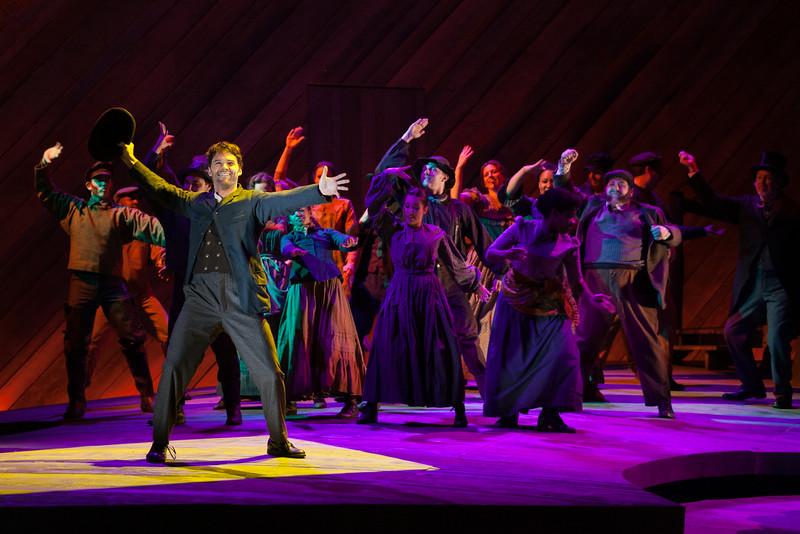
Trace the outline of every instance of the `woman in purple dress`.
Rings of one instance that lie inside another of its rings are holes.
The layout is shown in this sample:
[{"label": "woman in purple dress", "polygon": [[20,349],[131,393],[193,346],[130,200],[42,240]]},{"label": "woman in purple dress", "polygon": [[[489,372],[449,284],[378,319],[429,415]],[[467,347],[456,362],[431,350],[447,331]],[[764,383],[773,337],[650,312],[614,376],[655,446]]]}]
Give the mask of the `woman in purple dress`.
[{"label": "woman in purple dress", "polygon": [[375,227],[383,241],[389,243],[394,273],[387,289],[377,318],[363,395],[365,402],[357,423],[376,423],[379,402],[438,407],[453,406],[455,410],[454,426],[463,427],[468,425],[464,407],[465,385],[460,355],[453,328],[453,319],[441,284],[434,270],[436,263],[447,270],[465,292],[479,292],[485,300],[490,295],[480,283],[478,268],[467,266],[450,237],[438,227],[421,222],[428,208],[427,193],[415,187],[409,191],[403,202],[404,223],[400,223],[385,207],[376,217]]},{"label": "woman in purple dress", "polygon": [[[520,217],[487,249],[487,258],[493,262],[509,260],[512,266],[503,278],[500,296],[496,305],[487,355],[484,416],[500,417],[495,426],[512,427],[517,426],[519,413],[541,406],[537,428],[544,431],[572,433],[576,431],[561,419],[560,412],[582,410],[582,384],[579,353],[573,331],[578,321],[576,299],[586,288],[581,275],[578,253],[579,241],[568,235],[577,223],[576,211],[581,201],[580,196],[565,189],[551,189],[537,199],[537,207],[544,219],[524,220]],[[607,296],[594,294],[591,301],[598,306],[611,306]]]}]

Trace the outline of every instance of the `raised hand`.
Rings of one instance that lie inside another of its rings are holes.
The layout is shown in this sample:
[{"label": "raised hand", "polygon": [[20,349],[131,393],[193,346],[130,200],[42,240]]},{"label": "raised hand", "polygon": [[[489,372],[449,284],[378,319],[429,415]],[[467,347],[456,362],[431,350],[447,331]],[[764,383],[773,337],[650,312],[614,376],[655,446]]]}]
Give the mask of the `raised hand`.
[{"label": "raised hand", "polygon": [[679,160],[682,165],[686,166],[690,174],[696,174],[699,170],[697,164],[694,157],[690,154],[682,150],[679,154]]},{"label": "raised hand", "polygon": [[562,154],[559,160],[557,174],[561,175],[565,175],[569,173],[571,165],[577,158],[578,154],[577,150],[573,149],[566,149]]},{"label": "raised hand", "polygon": [[428,118],[420,118],[410,125],[406,132],[402,137],[403,141],[409,142],[414,139],[421,137],[425,133],[424,129],[428,126]]},{"label": "raised hand", "polygon": [[55,145],[49,148],[44,151],[42,159],[42,163],[46,165],[50,163],[59,157],[63,149],[63,147],[59,141]]},{"label": "raised hand", "polygon": [[303,127],[298,127],[291,129],[287,136],[285,146],[290,149],[294,149],[298,145],[304,140],[303,131]]},{"label": "raised hand", "polygon": [[121,161],[129,168],[133,167],[136,162],[138,161],[134,155],[134,145],[131,143],[126,144],[121,141],[118,146],[122,147],[122,152],[120,158]]},{"label": "raised hand", "polygon": [[472,147],[466,144],[463,148],[459,156],[457,163],[457,167],[462,167],[473,154],[474,153]]},{"label": "raised hand", "polygon": [[160,133],[153,150],[157,154],[162,154],[170,147],[174,144],[174,136],[170,135],[165,124],[159,121],[159,127]]},{"label": "raised hand", "polygon": [[349,179],[345,179],[347,173],[342,173],[336,176],[330,177],[327,175],[329,167],[325,166],[318,185],[321,194],[325,196],[334,196],[339,197],[342,192],[348,190],[345,184],[349,184]]}]

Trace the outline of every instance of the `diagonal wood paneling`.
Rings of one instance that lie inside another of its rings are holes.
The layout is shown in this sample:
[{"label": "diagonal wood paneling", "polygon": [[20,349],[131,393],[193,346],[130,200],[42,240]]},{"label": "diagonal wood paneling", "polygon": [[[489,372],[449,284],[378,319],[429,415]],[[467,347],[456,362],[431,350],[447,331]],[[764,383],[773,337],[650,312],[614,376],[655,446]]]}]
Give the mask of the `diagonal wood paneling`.
[{"label": "diagonal wood paneling", "polygon": [[[5,305],[0,310],[0,409],[66,401],[61,340],[66,283],[67,238],[33,195],[30,170],[45,148],[59,140],[67,147],[52,171],[59,188],[83,195],[82,173],[91,162],[85,147],[90,126],[105,108],[124,105],[137,117],[136,152],[142,157],[157,137],[157,121],[164,121],[178,140],[169,158],[178,167],[217,139],[237,141],[245,153],[245,174],[274,169],[288,129],[300,125],[314,132],[314,117],[309,115],[308,85],[416,89],[424,91],[424,111],[432,122],[417,149],[442,154],[454,162],[464,143],[474,146],[475,154],[465,169],[465,186],[477,185],[480,163],[497,157],[512,171],[543,156],[554,161],[565,147],[575,147],[582,153],[609,151],[623,168],[633,154],[652,149],[664,153],[667,175],[658,189],[663,198],[673,189],[692,197],[675,154],[681,149],[693,151],[714,188],[732,195],[751,191],[749,168],[763,149],[779,150],[790,158],[790,174],[798,168],[800,148],[795,130],[800,108],[799,3],[789,0],[625,0],[517,1],[445,0],[299,1],[213,0],[116,2],[112,0],[18,0],[0,9],[0,151],[5,171],[0,179],[6,199],[0,220],[6,229],[0,242],[0,291]],[[685,244],[684,326],[720,326],[725,320],[736,253],[737,228],[728,226],[726,235]],[[318,132],[315,142],[330,145],[354,167],[342,169],[356,178],[371,170],[365,154],[381,153],[383,140],[401,135],[390,101],[386,110],[323,122],[335,131]],[[91,398],[135,393],[114,339],[104,343],[98,376],[88,393]],[[313,163],[311,139],[293,154],[290,176],[305,183]],[[212,384],[214,363],[208,358],[194,383]],[[149,343],[153,373],[158,374],[162,355]],[[133,185],[120,168],[115,186]],[[707,220],[688,214],[687,224],[709,224]],[[158,294],[167,301],[169,288],[161,286]]]}]

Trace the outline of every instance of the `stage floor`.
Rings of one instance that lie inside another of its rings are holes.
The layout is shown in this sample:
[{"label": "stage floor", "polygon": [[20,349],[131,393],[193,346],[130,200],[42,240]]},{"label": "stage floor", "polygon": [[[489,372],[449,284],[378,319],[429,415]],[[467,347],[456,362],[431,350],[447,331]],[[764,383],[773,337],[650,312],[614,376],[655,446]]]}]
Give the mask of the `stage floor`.
[{"label": "stage floor", "polygon": [[[467,409],[470,425],[464,429],[453,428],[451,411],[383,405],[378,424],[360,425],[334,418],[341,405],[329,399],[328,408],[314,410],[310,403],[300,403],[299,415],[287,418],[290,439],[309,454],[304,460],[267,457],[265,425],[259,403],[245,400],[244,425],[226,428],[224,412],[211,410],[218,398],[211,389],[195,390],[186,407],[187,424],[177,426],[171,439],[178,458],[167,466],[146,464],[144,457],[151,443],[150,415],[138,412],[138,397],[91,402],[84,421],[62,423],[63,404],[0,413],[0,513],[5,524],[30,532],[75,523],[84,532],[109,531],[108,521],[114,521],[122,531],[148,529],[142,522],[207,530],[227,527],[231,521],[255,521],[280,533],[296,526],[342,530],[376,527],[385,532],[414,530],[448,532],[454,529],[547,532],[683,532],[685,514],[685,532],[800,532],[800,497],[789,495],[732,499],[720,494],[719,477],[727,477],[741,488],[748,475],[773,477],[779,495],[800,478],[800,409],[782,411],[771,408],[772,399],[733,404],[721,400],[721,394],[738,388],[734,374],[677,366],[674,378],[690,387],[672,395],[676,421],[656,418],[657,409],[643,406],[640,387],[628,369],[608,369],[603,389],[609,404],[584,404],[584,412],[563,415],[578,434],[539,433],[535,428],[538,411],[520,417],[519,429],[493,428],[494,419],[482,417],[478,392],[468,389]],[[681,480],[716,477],[717,484],[705,485],[702,501],[679,505],[681,491],[697,492],[698,485],[681,486]],[[657,495],[640,486],[667,487],[674,501]]]}]

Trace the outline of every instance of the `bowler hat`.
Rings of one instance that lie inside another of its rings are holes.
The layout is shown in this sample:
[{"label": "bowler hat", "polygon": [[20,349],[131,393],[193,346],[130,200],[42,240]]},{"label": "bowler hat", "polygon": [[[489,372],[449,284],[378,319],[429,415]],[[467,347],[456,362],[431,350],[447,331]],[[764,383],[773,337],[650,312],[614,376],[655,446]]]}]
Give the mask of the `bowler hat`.
[{"label": "bowler hat", "polygon": [[632,188],[634,185],[634,179],[632,174],[626,171],[622,170],[613,170],[604,174],[604,181],[606,184],[612,179],[622,179],[628,182],[629,186]]},{"label": "bowler hat", "polygon": [[413,170],[415,177],[422,182],[422,172],[424,167],[430,163],[433,163],[449,177],[445,184],[445,190],[451,189],[455,183],[455,173],[446,158],[439,156],[433,156],[428,158],[420,158],[416,160],[413,166]]},{"label": "bowler hat", "polygon": [[102,161],[109,161],[120,157],[122,153],[119,143],[128,143],[132,141],[136,125],[133,116],[126,110],[122,108],[111,108],[104,112],[94,125],[89,136],[88,149],[93,158]]},{"label": "bowler hat", "polygon": [[751,168],[754,175],[759,170],[765,170],[786,180],[788,177],[785,171],[785,166],[787,162],[787,158],[780,153],[766,151],[761,153],[761,157],[759,163]]}]

